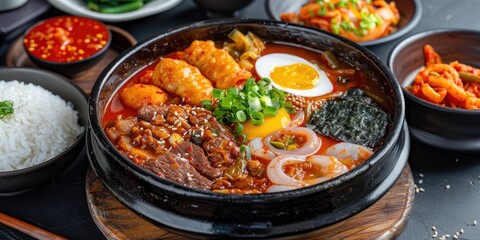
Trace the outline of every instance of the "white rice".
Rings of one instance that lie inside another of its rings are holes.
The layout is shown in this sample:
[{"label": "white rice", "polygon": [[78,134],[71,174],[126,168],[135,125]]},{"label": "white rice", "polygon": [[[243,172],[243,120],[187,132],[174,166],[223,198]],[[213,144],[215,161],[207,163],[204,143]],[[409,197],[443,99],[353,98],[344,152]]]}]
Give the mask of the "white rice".
[{"label": "white rice", "polygon": [[72,104],[53,94],[47,90],[41,87],[16,81],[4,81],[0,80],[0,101],[8,100],[12,100],[14,105],[14,113],[4,118],[0,119],[0,171],[7,171],[21,169],[41,163],[59,154],[73,143],[78,135],[83,131],[83,127],[79,126],[78,121],[78,112],[74,110]]}]

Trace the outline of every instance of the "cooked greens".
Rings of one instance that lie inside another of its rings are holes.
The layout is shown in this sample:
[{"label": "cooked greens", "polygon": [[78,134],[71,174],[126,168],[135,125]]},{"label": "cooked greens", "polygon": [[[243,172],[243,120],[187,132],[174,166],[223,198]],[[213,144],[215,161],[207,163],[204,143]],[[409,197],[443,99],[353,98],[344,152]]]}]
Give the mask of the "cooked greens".
[{"label": "cooked greens", "polygon": [[340,97],[329,100],[323,105],[321,109],[317,110],[313,113],[311,118],[308,122],[307,127],[323,135],[339,140],[359,144],[365,146],[372,147],[376,146],[385,134],[388,123],[390,118],[388,113],[383,110],[369,97],[365,96],[363,90],[356,88],[352,88]]},{"label": "cooked greens", "polygon": [[10,100],[0,101],[0,119],[1,119],[9,115],[13,114],[14,110],[13,105],[13,101]]},{"label": "cooked greens", "polygon": [[146,1],[142,0],[86,0],[87,2],[87,8],[91,10],[103,13],[110,14],[115,14],[128,12],[133,11],[139,9],[143,6]]}]

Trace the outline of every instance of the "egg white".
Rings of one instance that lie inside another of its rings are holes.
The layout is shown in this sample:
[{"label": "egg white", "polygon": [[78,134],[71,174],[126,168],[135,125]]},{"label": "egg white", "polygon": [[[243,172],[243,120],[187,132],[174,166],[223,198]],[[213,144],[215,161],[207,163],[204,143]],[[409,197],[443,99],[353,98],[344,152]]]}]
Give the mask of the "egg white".
[{"label": "egg white", "polygon": [[324,71],[314,64],[300,57],[289,54],[279,53],[273,53],[261,57],[256,61],[255,66],[258,75],[263,78],[267,78],[272,79],[270,74],[275,67],[290,65],[298,63],[302,63],[310,66],[317,71],[319,76],[317,84],[311,89],[301,90],[284,87],[281,86],[272,80],[272,84],[274,87],[284,91],[290,93],[300,96],[308,97],[312,97],[324,95],[329,93],[333,91],[333,86],[329,79]]}]

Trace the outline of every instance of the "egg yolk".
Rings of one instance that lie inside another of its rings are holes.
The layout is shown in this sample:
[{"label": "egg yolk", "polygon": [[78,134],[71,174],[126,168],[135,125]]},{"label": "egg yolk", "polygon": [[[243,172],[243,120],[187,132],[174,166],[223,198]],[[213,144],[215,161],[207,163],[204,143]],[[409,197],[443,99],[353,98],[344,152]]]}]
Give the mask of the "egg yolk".
[{"label": "egg yolk", "polygon": [[301,90],[305,90],[313,88],[317,84],[319,80],[319,75],[317,71],[312,67],[306,64],[302,63],[294,63],[296,64],[275,67],[270,74],[271,80],[283,87],[288,88]]},{"label": "egg yolk", "polygon": [[265,137],[271,133],[282,129],[288,126],[290,122],[291,118],[289,114],[282,108],[278,110],[277,116],[271,117],[264,117],[264,123],[258,126],[253,125],[250,119],[244,123],[242,133],[246,135],[249,141],[255,138],[260,137]]}]

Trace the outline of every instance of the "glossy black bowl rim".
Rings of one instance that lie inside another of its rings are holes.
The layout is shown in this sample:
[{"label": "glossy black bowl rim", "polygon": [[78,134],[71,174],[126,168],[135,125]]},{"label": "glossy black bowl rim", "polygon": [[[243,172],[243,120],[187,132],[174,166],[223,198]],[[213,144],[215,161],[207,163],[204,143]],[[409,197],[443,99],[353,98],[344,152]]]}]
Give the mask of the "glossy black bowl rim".
[{"label": "glossy black bowl rim", "polygon": [[[401,41],[390,51],[387,62],[389,67],[393,73],[393,64],[395,59],[403,50],[406,46],[419,40],[423,38],[439,34],[459,34],[464,33],[475,34],[480,36],[480,31],[465,29],[443,28],[433,29],[423,31],[410,36],[406,38]],[[415,96],[409,91],[402,87],[402,91],[404,92],[404,96],[410,100],[425,107],[439,112],[453,114],[462,114],[470,116],[480,116],[480,110],[470,110],[459,108],[444,107],[434,104]],[[419,51],[423,51],[420,48]]]},{"label": "glossy black bowl rim", "polygon": [[44,23],[45,21],[57,18],[64,17],[74,17],[88,19],[96,22],[103,26],[107,31],[108,35],[108,40],[106,44],[101,50],[90,56],[81,60],[70,62],[57,62],[44,59],[38,57],[30,53],[25,47],[25,45],[23,41],[22,40],[22,45],[25,51],[29,57],[33,58],[37,61],[46,64],[54,65],[59,66],[63,66],[67,67],[71,65],[81,64],[87,62],[104,54],[110,46],[110,45],[112,41],[112,34],[110,30],[105,24],[100,21],[86,17],[69,15],[60,15],[62,16],[57,16],[45,19],[42,20],[29,27],[24,33],[21,39],[25,39],[26,35],[35,27],[39,25]]},{"label": "glossy black bowl rim", "polygon": [[[212,199],[229,201],[241,203],[249,203],[257,201],[281,201],[295,197],[299,197],[309,195],[319,191],[322,191],[351,179],[365,172],[373,165],[382,160],[382,156],[386,155],[394,146],[401,133],[405,112],[405,105],[401,88],[394,76],[386,65],[374,54],[367,49],[347,39],[339,37],[332,33],[313,28],[278,21],[259,19],[215,19],[193,23],[169,30],[162,34],[150,37],[142,41],[125,51],[107,66],[96,81],[91,92],[89,102],[89,121],[91,129],[97,141],[102,147],[104,151],[111,156],[123,166],[132,169],[132,173],[143,180],[153,185],[162,184],[162,188],[176,192],[180,194],[206,200]],[[97,119],[96,110],[96,104],[104,84],[103,79],[112,74],[121,62],[154,41],[181,32],[206,27],[211,27],[221,25],[244,25],[252,24],[266,26],[291,28],[309,32],[313,34],[322,34],[330,36],[346,44],[351,45],[360,52],[368,57],[383,73],[390,83],[396,99],[395,117],[392,123],[392,130],[385,138],[384,142],[374,154],[366,161],[352,170],[338,177],[322,183],[290,191],[272,193],[252,194],[223,194],[187,187],[160,177],[142,168],[123,156],[108,139]]]},{"label": "glossy black bowl rim", "polygon": [[[415,7],[415,11],[411,20],[402,28],[393,33],[378,39],[362,42],[357,43],[363,46],[372,46],[382,44],[398,38],[411,31],[420,21],[422,15],[423,9],[421,2],[421,0],[411,0]],[[270,5],[272,0],[265,0],[265,6],[266,12],[270,19],[277,20],[276,16],[272,13],[270,9],[271,9]],[[403,1],[405,0],[400,0]]]},{"label": "glossy black bowl rim", "polygon": [[[70,151],[74,148],[79,144],[83,144],[86,133],[86,130],[89,124],[85,122],[85,126],[82,126],[84,129],[80,135],[76,139],[73,143],[59,154],[41,163],[25,168],[16,170],[6,171],[0,171],[0,178],[5,177],[19,176],[20,175],[40,170],[48,166],[54,164],[58,160],[62,158],[66,153]],[[0,74],[4,71],[8,71],[31,72],[35,74],[40,74],[51,75],[52,79],[58,79],[53,81],[63,82],[68,85],[69,85],[78,91],[82,95],[85,100],[85,104],[88,104],[88,98],[84,91],[79,87],[71,82],[70,80],[63,76],[59,74],[49,71],[40,69],[26,68],[21,67],[11,68],[0,67]],[[54,91],[51,93],[57,95]],[[52,90],[46,89],[47,90],[51,92]]]}]

